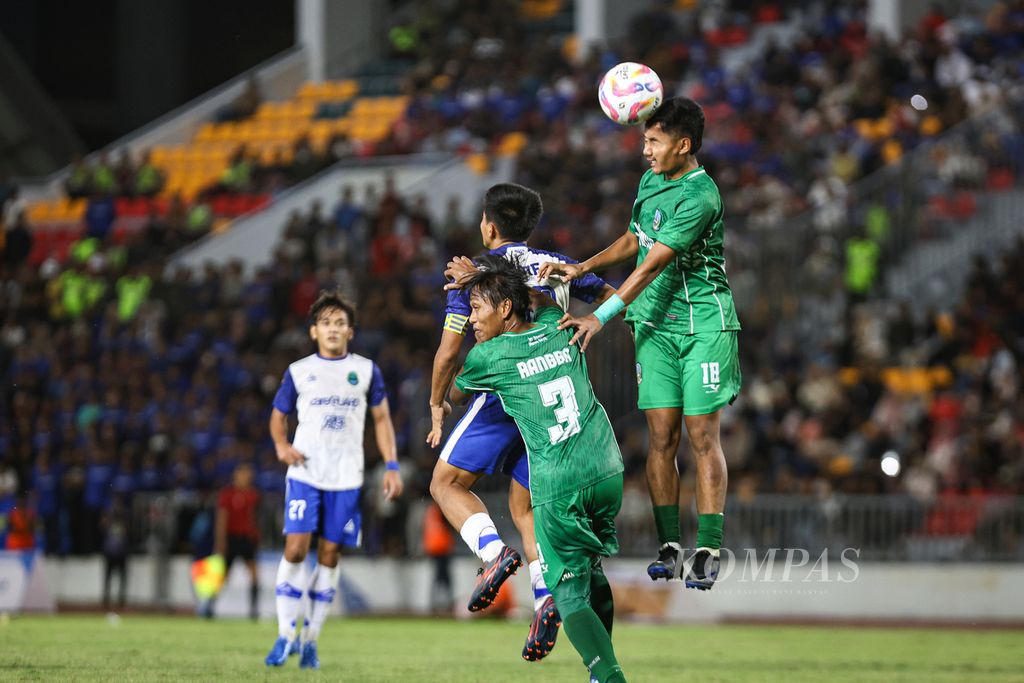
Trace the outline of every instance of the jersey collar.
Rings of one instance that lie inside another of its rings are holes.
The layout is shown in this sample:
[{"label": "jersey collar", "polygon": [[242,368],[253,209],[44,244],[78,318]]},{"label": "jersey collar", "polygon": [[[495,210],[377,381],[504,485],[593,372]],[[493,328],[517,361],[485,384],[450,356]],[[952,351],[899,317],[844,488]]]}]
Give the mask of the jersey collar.
[{"label": "jersey collar", "polygon": [[512,248],[523,247],[528,246],[522,242],[514,242],[512,243],[507,243],[489,251],[489,254],[496,255],[504,255],[507,250]]},{"label": "jersey collar", "polygon": [[322,355],[318,351],[316,354],[317,358],[327,361],[339,361],[347,359],[351,353],[347,353],[341,357],[333,358],[328,358]]}]

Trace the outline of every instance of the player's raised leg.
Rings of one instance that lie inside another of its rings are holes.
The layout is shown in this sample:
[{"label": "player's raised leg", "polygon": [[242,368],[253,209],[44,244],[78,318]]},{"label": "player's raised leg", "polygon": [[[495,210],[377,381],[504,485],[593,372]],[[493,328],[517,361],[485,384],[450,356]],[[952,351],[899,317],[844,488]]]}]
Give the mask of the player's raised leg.
[{"label": "player's raised leg", "polygon": [[726,463],[720,440],[720,410],[710,414],[686,416],[685,420],[692,451],[696,462],[697,478],[696,490],[698,513],[698,529],[695,554],[690,561],[685,581],[687,587],[702,590],[709,590],[717,579],[720,563],[719,555],[723,536],[724,510],[728,478]]},{"label": "player's raised leg", "polygon": [[652,580],[663,579],[670,580],[679,578],[683,563],[683,555],[680,543],[679,494],[679,478],[676,457],[681,437],[682,410],[670,407],[644,410],[649,430],[649,447],[646,468],[647,478],[660,548],[657,559],[648,566],[648,574]]},{"label": "player's raised leg", "polygon": [[434,470],[430,487],[431,494],[453,527],[457,528],[467,546],[484,564],[480,574],[480,578],[468,604],[469,612],[483,610],[492,603],[502,583],[522,565],[522,560],[518,552],[504,544],[484,504],[470,489],[480,477],[481,473],[468,472],[439,459]]},{"label": "player's raised leg", "polygon": [[737,333],[732,331],[698,333],[685,338],[682,346],[685,425],[696,466],[696,499],[698,515],[698,529],[694,555],[687,563],[685,582],[688,588],[710,590],[717,578],[720,564],[719,555],[723,537],[724,514],[728,480],[727,466],[720,439],[720,419],[722,410],[738,396],[742,380],[739,363]]}]

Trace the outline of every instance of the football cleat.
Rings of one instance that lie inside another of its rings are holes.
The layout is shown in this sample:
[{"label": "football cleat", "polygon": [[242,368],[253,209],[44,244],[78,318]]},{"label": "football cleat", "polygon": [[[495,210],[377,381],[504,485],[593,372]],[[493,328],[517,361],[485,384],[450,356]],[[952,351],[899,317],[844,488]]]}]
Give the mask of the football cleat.
[{"label": "football cleat", "polygon": [[279,636],[265,659],[266,666],[281,666],[285,664],[289,656],[297,651],[297,641],[289,641],[286,637]]},{"label": "football cleat", "polygon": [[681,546],[675,542],[667,542],[660,547],[657,559],[648,565],[647,572],[649,577],[653,580],[663,579],[668,580],[679,580],[683,565],[683,552]]},{"label": "football cleat", "polygon": [[505,545],[494,560],[486,563],[478,572],[479,578],[470,598],[467,608],[470,612],[480,611],[492,604],[505,580],[514,574],[522,564],[522,560],[518,552]]},{"label": "football cleat", "polygon": [[548,655],[553,649],[561,623],[561,619],[552,597],[548,596],[534,615],[528,635],[522,653],[523,658],[528,661],[539,661]]},{"label": "football cleat", "polygon": [[696,551],[690,561],[685,580],[686,587],[701,590],[711,590],[718,576],[720,568],[720,559],[718,550],[702,548]]},{"label": "football cleat", "polygon": [[317,645],[315,641],[312,641],[302,644],[299,666],[304,669],[319,669],[320,667],[317,650]]}]

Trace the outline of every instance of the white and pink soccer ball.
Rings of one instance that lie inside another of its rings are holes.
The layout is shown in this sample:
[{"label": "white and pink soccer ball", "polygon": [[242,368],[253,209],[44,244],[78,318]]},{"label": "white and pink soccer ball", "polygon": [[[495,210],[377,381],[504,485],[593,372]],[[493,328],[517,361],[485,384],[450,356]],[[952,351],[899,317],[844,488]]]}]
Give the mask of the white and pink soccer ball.
[{"label": "white and pink soccer ball", "polygon": [[663,87],[659,76],[648,66],[632,62],[623,62],[610,69],[603,77],[598,88],[599,103],[604,112],[613,122],[624,125],[632,125],[640,123],[650,117],[663,101]]}]

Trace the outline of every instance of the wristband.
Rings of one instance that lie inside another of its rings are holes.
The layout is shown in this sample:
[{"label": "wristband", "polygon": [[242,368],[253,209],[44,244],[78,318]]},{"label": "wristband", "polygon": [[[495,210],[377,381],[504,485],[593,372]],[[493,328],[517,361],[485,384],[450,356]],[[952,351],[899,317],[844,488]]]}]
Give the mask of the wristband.
[{"label": "wristband", "polygon": [[610,320],[621,312],[625,308],[625,304],[618,294],[614,294],[592,313],[604,326]]},{"label": "wristband", "polygon": [[400,469],[399,463],[396,461],[386,461],[385,467],[387,471],[399,471]]}]

